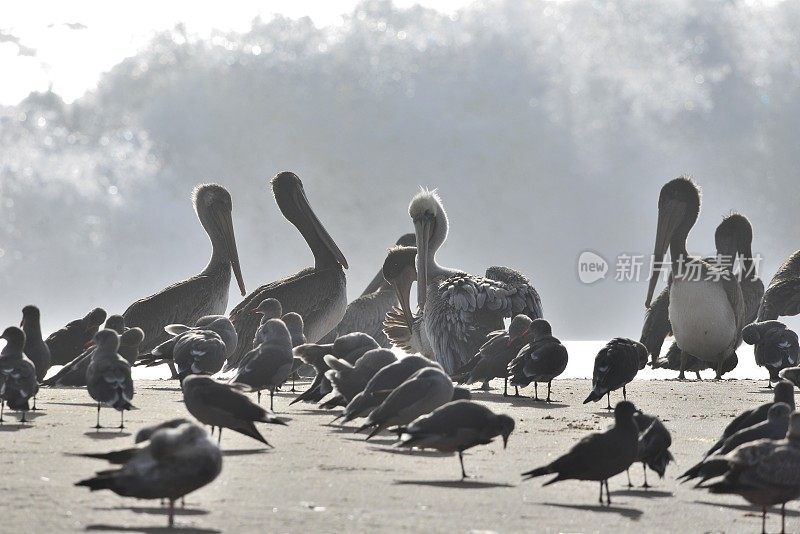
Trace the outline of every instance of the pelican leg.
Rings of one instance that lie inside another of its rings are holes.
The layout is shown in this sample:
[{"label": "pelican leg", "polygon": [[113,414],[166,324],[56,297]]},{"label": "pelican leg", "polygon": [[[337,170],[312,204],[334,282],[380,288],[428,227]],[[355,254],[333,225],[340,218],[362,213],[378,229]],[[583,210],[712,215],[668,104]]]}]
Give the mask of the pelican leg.
[{"label": "pelican leg", "polygon": [[464,467],[463,458],[463,451],[459,451],[458,454],[461,467],[461,472],[462,476],[461,480],[468,478],[468,476],[465,471]]},{"label": "pelican leg", "polygon": [[680,358],[680,366],[678,380],[685,380],[685,376],[684,372],[688,361],[688,357],[686,352],[682,350]]},{"label": "pelican leg", "polygon": [[608,481],[607,478],[604,482],[606,491],[606,502],[609,507],[611,505],[610,492],[608,485]]},{"label": "pelican leg", "polygon": [[98,403],[97,408],[97,419],[96,424],[94,428],[97,429],[98,429],[102,428],[100,424],[100,415],[101,405],[102,404]]},{"label": "pelican leg", "polygon": [[632,483],[630,478],[629,469],[626,469],[627,482],[627,486],[628,488],[632,488],[634,487]]},{"label": "pelican leg", "polygon": [[548,392],[547,397],[545,401],[547,403],[551,403],[551,385],[552,381],[549,381],[548,384]]},{"label": "pelican leg", "polygon": [[168,528],[173,528],[174,526],[174,512],[175,508],[174,504],[174,499],[170,498],[168,501]]},{"label": "pelican leg", "polygon": [[641,487],[646,489],[651,487],[650,486],[647,481],[647,472],[646,463],[642,462],[644,478],[644,482],[642,486]]},{"label": "pelican leg", "polygon": [[724,363],[724,359],[722,359],[718,364],[716,369],[716,373],[715,380],[721,380],[722,378],[722,370]]},{"label": "pelican leg", "polygon": [[535,392],[533,400],[535,401],[539,401],[540,400],[538,397],[538,382],[535,382],[534,380],[534,384]]}]

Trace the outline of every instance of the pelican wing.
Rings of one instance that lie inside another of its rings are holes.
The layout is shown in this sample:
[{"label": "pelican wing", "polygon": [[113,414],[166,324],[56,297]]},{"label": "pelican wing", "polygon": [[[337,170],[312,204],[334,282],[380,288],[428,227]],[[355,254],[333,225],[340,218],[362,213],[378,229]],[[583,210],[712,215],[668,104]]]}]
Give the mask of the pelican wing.
[{"label": "pelican wing", "polygon": [[756,320],[758,313],[765,291],[763,282],[758,278],[742,280],[740,284],[744,301],[744,308],[745,312],[744,325],[750,324]]},{"label": "pelican wing", "polygon": [[543,317],[543,309],[540,297],[533,285],[527,277],[520,272],[509,267],[493,266],[486,269],[486,278],[503,284],[510,290],[514,290],[510,292],[511,304],[511,317],[516,315],[522,313],[534,319]]},{"label": "pelican wing", "polygon": [[765,293],[760,307],[758,313],[758,321],[772,320],[782,316],[792,316],[800,314],[800,279],[777,280],[773,279]]},{"label": "pelican wing", "polygon": [[645,314],[644,323],[641,334],[640,341],[647,349],[651,356],[651,360],[655,361],[660,354],[664,340],[667,336],[671,334],[671,325],[669,319],[669,307],[670,287],[666,286],[662,291],[651,303]]},{"label": "pelican wing", "polygon": [[388,348],[390,344],[389,340],[383,331],[383,323],[387,313],[397,304],[397,298],[393,290],[383,290],[367,294],[357,298],[348,305],[342,319],[334,330],[336,337],[353,332],[362,332],[371,335],[381,347]]}]

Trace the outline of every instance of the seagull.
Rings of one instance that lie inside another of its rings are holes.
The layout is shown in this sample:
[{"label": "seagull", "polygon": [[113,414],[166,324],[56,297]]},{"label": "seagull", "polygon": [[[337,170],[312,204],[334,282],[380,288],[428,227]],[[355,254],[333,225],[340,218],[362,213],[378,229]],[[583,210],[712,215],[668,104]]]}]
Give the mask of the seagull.
[{"label": "seagull", "polygon": [[610,399],[610,392],[622,387],[623,393],[623,398],[626,399],[626,384],[633,380],[639,370],[645,367],[648,357],[647,349],[641,343],[625,338],[614,338],[606,344],[604,348],[599,351],[595,359],[593,374],[592,391],[583,403],[594,402],[601,399],[604,394],[608,397],[608,405],[607,409],[611,410]]},{"label": "seagull", "polygon": [[410,377],[391,392],[382,403],[371,412],[365,423],[358,428],[357,433],[370,428],[371,432],[367,437],[368,440],[383,430],[393,426],[401,426],[412,422],[418,417],[429,413],[441,406],[453,400],[454,385],[451,379],[443,370],[436,368],[426,368],[420,370]]},{"label": "seagull", "polygon": [[502,436],[504,449],[506,448],[509,437],[515,427],[514,419],[504,414],[496,414],[483,405],[467,400],[457,400],[443,405],[427,415],[421,416],[405,427],[400,429],[400,439],[396,446],[401,447],[431,448],[443,452],[457,452],[461,468],[462,480],[468,478],[464,468],[463,451],[479,445],[491,443],[494,437]]},{"label": "seagull", "polygon": [[442,370],[438,363],[421,356],[405,356],[396,362],[386,366],[376,373],[368,382],[363,391],[354,396],[345,409],[342,415],[342,424],[364,415],[382,403],[393,390],[421,369],[432,367]]},{"label": "seagull", "polygon": [[603,432],[592,433],[584,437],[564,455],[547,465],[524,473],[525,480],[549,474],[558,475],[547,482],[544,486],[564,480],[574,479],[600,482],[600,494],[599,503],[603,503],[603,488],[605,484],[607,506],[611,504],[610,493],[608,486],[608,479],[628,469],[637,460],[639,448],[639,429],[633,417],[637,410],[631,402],[621,401],[614,408],[615,424]]},{"label": "seagull", "polygon": [[22,412],[21,422],[27,422],[26,414],[29,409],[29,399],[35,396],[39,387],[36,376],[36,369],[32,361],[23,354],[23,348],[25,344],[25,334],[19,327],[7,327],[0,337],[6,341],[6,346],[0,352],[0,424],[3,420],[2,416],[4,407],[7,403],[10,409]]},{"label": "seagull", "polygon": [[184,424],[191,423],[187,418],[175,418],[155,425],[151,425],[140,429],[135,436],[135,443],[141,443],[150,440],[154,433],[163,428],[176,428]]},{"label": "seagull", "polygon": [[762,507],[762,533],[765,532],[767,507],[781,504],[782,532],[785,532],[785,504],[800,497],[800,419],[800,414],[792,414],[786,438],[779,440],[764,439],[742,445],[724,456],[715,458],[722,466],[721,470],[722,479],[705,487],[712,493],[727,494],[738,494],[752,504]]},{"label": "seagull", "polygon": [[134,393],[130,364],[118,354],[120,343],[120,337],[115,331],[108,329],[102,329],[93,337],[96,345],[86,372],[87,389],[89,394],[97,403],[97,416],[96,429],[102,428],[100,424],[100,411],[102,406],[112,407],[120,412],[120,429],[124,429],[124,411],[134,409],[131,403]]},{"label": "seagull", "polygon": [[383,368],[397,361],[397,357],[391,350],[384,348],[380,348],[367,351],[353,365],[345,360],[336,358],[330,354],[323,357],[330,369],[326,372],[326,376],[333,386],[333,395],[319,406],[329,409],[339,406],[346,406],[354,396],[363,391],[370,379]]},{"label": "seagull", "polygon": [[782,380],[775,385],[773,393],[773,401],[762,404],[752,409],[743,412],[727,425],[720,439],[706,452],[706,456],[713,454],[722,447],[726,439],[738,431],[762,422],[766,420],[768,415],[769,410],[773,404],[781,402],[788,404],[793,409],[795,408],[794,393],[794,387],[790,382]]},{"label": "seagull", "polygon": [[[672,442],[671,435],[661,421],[656,417],[637,412],[633,416],[639,430],[639,439],[637,461],[642,462],[644,478],[643,488],[649,488],[646,475],[648,466],[663,479],[667,465],[675,459],[668,450]],[[628,487],[632,487],[629,476],[628,478]]]},{"label": "seagull", "polygon": [[[49,370],[51,363],[51,356],[49,348],[42,338],[40,322],[40,311],[38,307],[29,304],[22,309],[22,320],[20,326],[25,334],[25,339],[24,354],[35,365],[37,381],[41,382]],[[35,408],[35,397],[34,399],[34,410]]]},{"label": "seagull", "polygon": [[76,486],[88,487],[92,491],[107,489],[122,496],[144,499],[169,499],[168,524],[169,528],[174,527],[174,504],[176,500],[212,482],[220,473],[222,466],[222,455],[219,447],[210,440],[208,434],[199,426],[190,423],[174,428],[164,428],[155,432],[147,445],[140,448],[133,457],[118,469],[99,471],[95,477],[77,482]]},{"label": "seagull", "polygon": [[463,366],[455,372],[455,377],[459,383],[465,383],[469,385],[479,381],[483,383],[482,389],[488,389],[489,383],[493,378],[504,378],[504,391],[503,396],[508,396],[508,366],[521,350],[529,341],[530,327],[532,322],[530,318],[523,314],[518,314],[511,320],[508,330],[500,330],[490,333],[487,337],[487,341],[481,347],[476,355]]},{"label": "seagull", "polygon": [[766,367],[769,373],[769,380],[768,387],[772,387],[772,383],[780,379],[779,374],[782,369],[798,365],[798,354],[800,350],[797,334],[783,323],[776,320],[771,320],[748,324],[742,332],[744,342],[754,346],[755,361],[759,366]]},{"label": "seagull", "polygon": [[713,455],[706,457],[679,477],[685,481],[702,477],[701,484],[709,479],[724,474],[724,470],[719,472],[720,464],[714,460],[718,456],[727,454],[742,445],[762,439],[780,440],[787,435],[792,409],[788,404],[780,402],[772,405],[769,410],[766,420],[735,432],[725,440],[723,444]]},{"label": "seagull", "polygon": [[222,428],[227,428],[252,438],[268,446],[272,447],[256,429],[254,422],[260,422],[285,425],[285,423],[269,411],[254,403],[244,393],[243,385],[221,383],[209,377],[201,375],[190,375],[183,380],[182,387],[185,405],[192,416],[202,423],[211,426],[213,431],[214,427],[219,427],[218,442],[221,442],[221,436]]},{"label": "seagull", "polygon": [[363,333],[351,333],[339,337],[331,344],[322,344],[308,343],[294,348],[294,354],[300,358],[305,363],[316,368],[317,374],[314,380],[307,390],[295,398],[290,404],[294,404],[301,401],[317,403],[332,391],[332,385],[324,373],[329,369],[328,365],[324,360],[324,356],[328,354],[354,364],[365,352],[376,348],[380,348],[372,337]]},{"label": "seagull", "polygon": [[291,337],[285,323],[279,319],[270,319],[259,326],[258,344],[243,358],[234,376],[230,379],[230,383],[240,383],[248,386],[257,392],[259,405],[262,388],[270,391],[270,410],[273,410],[274,394],[277,388],[289,378],[292,369],[293,361]]},{"label": "seagull", "polygon": [[568,361],[568,352],[558,339],[552,336],[551,325],[544,319],[537,319],[532,322],[530,329],[532,341],[522,348],[517,355],[508,365],[508,370],[511,375],[511,383],[515,388],[524,387],[533,382],[535,389],[534,400],[538,401],[538,382],[547,383],[548,387],[548,395],[544,402],[551,403],[551,381],[565,371]]},{"label": "seagull", "polygon": [[101,308],[95,308],[84,317],[70,322],[65,326],[49,335],[45,341],[50,351],[52,365],[65,365],[83,352],[92,341],[100,326],[106,321],[107,313]]}]

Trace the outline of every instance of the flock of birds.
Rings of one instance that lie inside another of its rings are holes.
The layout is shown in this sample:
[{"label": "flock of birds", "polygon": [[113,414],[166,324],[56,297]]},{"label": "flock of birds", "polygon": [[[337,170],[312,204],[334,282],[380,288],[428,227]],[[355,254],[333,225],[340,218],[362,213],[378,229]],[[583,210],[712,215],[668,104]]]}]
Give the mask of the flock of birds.
[{"label": "flock of birds", "polygon": [[[167,500],[172,527],[176,500],[216,479],[222,468],[221,435],[227,428],[269,445],[255,423],[286,424],[274,411],[274,393],[300,377],[314,376],[310,386],[291,402],[319,403],[320,409],[337,410],[341,425],[361,418],[357,431],[373,436],[386,430],[397,434],[397,446],[457,453],[464,478],[463,451],[501,436],[505,448],[516,421],[472,400],[468,385],[504,379],[503,396],[533,384],[535,400],[539,400],[538,384],[547,385],[546,403],[551,401],[551,382],[566,369],[569,354],[544,318],[540,296],[527,276],[507,267],[492,266],[480,277],[438,264],[436,254],[447,238],[450,224],[438,193],[422,189],[408,206],[415,233],[402,236],[388,252],[382,268],[359,298],[346,303],[346,259],[313,211],[298,176],[283,171],[270,182],[281,213],[299,230],[314,255],[314,265],[247,294],[238,258],[229,193],[217,183],[197,186],[192,197],[196,213],[212,244],[212,256],[203,272],[136,302],[120,315],[109,315],[99,307],[43,339],[37,306],[25,306],[20,327],[7,327],[0,336],[7,343],[0,354],[0,423],[6,406],[23,414],[34,408],[39,387],[84,387],[97,406],[96,428],[101,428],[101,407],[117,409],[124,429],[124,412],[133,408],[135,385],[131,377],[131,366],[169,365],[174,379],[180,380],[185,406],[196,422],[181,417],[139,430],[134,447],[100,454],[80,454],[116,465],[76,484],[94,490],[108,489],[122,496]],[[525,479],[552,474],[547,484],[569,479],[600,482],[600,503],[612,503],[607,481],[639,462],[654,471],[662,478],[670,461],[671,434],[656,416],[642,413],[627,398],[626,386],[646,364],[686,372],[714,368],[718,379],[737,364],[736,350],[742,341],[754,345],[756,362],[768,369],[775,400],[747,411],[732,421],[703,459],[681,476],[715,493],[735,493],[766,509],[800,498],[800,414],[794,414],[794,385],[800,386],[797,335],[776,319],[800,313],[800,251],[793,253],[766,288],[753,270],[752,226],[740,213],[727,216],[716,230],[717,258],[690,257],[685,241],[700,212],[700,191],[693,181],[682,176],[665,184],[660,192],[654,256],[671,269],[667,287],[653,300],[657,276],[650,277],[642,339],[613,338],[595,357],[592,388],[584,403],[599,401],[620,388],[625,399],[614,406],[614,424],[605,431],[588,434],[557,460],[523,474]],[[232,273],[244,299],[225,316]],[[660,355],[664,340],[671,334],[676,341],[665,356]],[[411,289],[416,282],[418,311],[411,309]],[[261,391],[270,392],[269,409],[261,406]],[[46,379],[51,364],[63,367]]]}]

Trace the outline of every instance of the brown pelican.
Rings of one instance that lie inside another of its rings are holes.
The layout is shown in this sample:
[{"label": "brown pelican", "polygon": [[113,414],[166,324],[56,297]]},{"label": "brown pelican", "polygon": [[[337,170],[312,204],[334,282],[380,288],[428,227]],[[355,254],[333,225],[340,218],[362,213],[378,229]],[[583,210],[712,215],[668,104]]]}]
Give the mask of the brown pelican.
[{"label": "brown pelican", "polygon": [[[397,293],[390,282],[385,279],[381,269],[360,296],[348,304],[343,317],[334,330],[324,337],[331,342],[337,337],[352,332],[362,332],[372,336],[379,345],[384,348],[391,348],[391,343],[383,331],[383,322],[387,312],[391,311],[398,303]],[[402,236],[396,241],[396,246],[413,246],[415,242],[415,235],[410,233]]]},{"label": "brown pelican", "polygon": [[791,255],[780,267],[770,282],[762,301],[758,314],[758,321],[774,320],[782,316],[793,316],[800,313],[800,249]]},{"label": "brown pelican", "polygon": [[[716,257],[706,259],[706,261],[733,272],[735,260],[739,258],[741,264],[736,276],[740,283],[744,300],[745,312],[744,324],[749,324],[755,320],[764,291],[764,285],[756,273],[752,251],[752,227],[748,219],[742,214],[734,213],[725,217],[715,230]],[[653,367],[673,368],[668,365],[663,365],[666,361],[658,359],[664,339],[672,332],[668,314],[671,279],[668,284],[647,309],[641,335],[640,342],[646,346],[650,354]],[[689,354],[686,370],[693,366],[695,372],[710,367],[706,362],[701,362]],[[670,347],[670,354],[675,350],[680,351],[678,347]],[[730,357],[726,363],[726,367],[730,367]]]},{"label": "brown pelican", "polygon": [[503,318],[523,313],[534,319],[542,317],[541,300],[532,285],[514,280],[504,281],[474,276],[458,270],[442,267],[436,260],[436,253],[446,240],[448,232],[448,219],[438,194],[434,191],[423,190],[412,199],[408,210],[414,224],[417,244],[418,302],[423,311],[423,324],[436,358],[440,362],[447,373],[451,374],[475,354],[485,341],[488,334],[504,328]]},{"label": "brown pelican", "polygon": [[84,317],[70,322],[60,329],[50,334],[45,341],[49,348],[51,355],[51,365],[65,365],[81,354],[92,341],[93,337],[107,318],[107,312],[101,308],[95,308]]},{"label": "brown pelican", "polygon": [[[669,318],[676,341],[684,352],[715,365],[719,380],[724,360],[733,353],[740,343],[745,311],[741,287],[735,278],[727,275],[727,271],[700,258],[689,256],[686,247],[687,236],[697,219],[700,209],[700,193],[698,188],[689,178],[681,177],[667,183],[661,190],[658,205],[658,220],[653,259],[653,269],[663,263],[668,247],[671,255],[672,284],[670,290]],[[645,306],[650,306],[658,277],[655,273],[650,280]],[[682,357],[682,369],[687,358]]]},{"label": "brown pelican", "polygon": [[174,284],[153,295],[135,302],[129,306],[123,315],[127,326],[141,328],[146,336],[139,350],[145,354],[169,339],[170,335],[164,331],[165,326],[176,323],[191,325],[204,316],[226,312],[232,268],[242,295],[246,293],[239,262],[232,220],[232,205],[231,196],[225,188],[217,184],[201,184],[194,189],[192,197],[196,213],[212,244],[212,254],[208,264],[200,274]]},{"label": "brown pelican", "polygon": [[260,287],[250,294],[232,310],[230,316],[239,334],[240,343],[224,368],[225,371],[237,367],[242,358],[252,349],[252,341],[259,323],[259,317],[252,313],[265,298],[275,298],[282,304],[283,312],[295,312],[300,314],[304,321],[305,334],[309,342],[315,343],[334,328],[342,318],[346,307],[346,280],[343,268],[348,268],[346,259],[311,208],[300,179],[292,172],[282,172],[272,179],[271,184],[276,202],[284,217],[298,229],[314,255],[314,267],[307,268],[291,276]]}]

